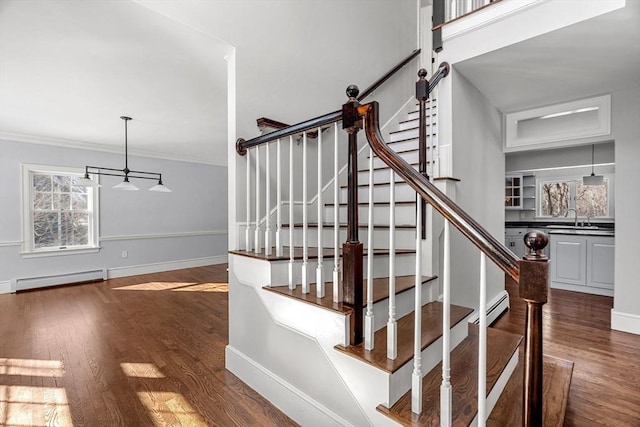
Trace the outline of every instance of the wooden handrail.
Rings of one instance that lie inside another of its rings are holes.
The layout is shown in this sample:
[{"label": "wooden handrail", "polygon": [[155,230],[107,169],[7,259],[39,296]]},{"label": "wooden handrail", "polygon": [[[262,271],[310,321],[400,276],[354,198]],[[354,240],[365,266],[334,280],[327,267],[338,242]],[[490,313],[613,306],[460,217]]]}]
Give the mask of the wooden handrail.
[{"label": "wooden handrail", "polygon": [[483,252],[500,268],[517,282],[519,282],[519,258],[515,255],[463,210],[436,187],[424,176],[412,167],[392,150],[388,146],[382,137],[379,128],[379,109],[377,101],[358,106],[358,113],[365,118],[365,132],[370,145],[375,154],[421,196],[425,200]]},{"label": "wooden handrail", "polygon": [[[274,120],[266,118],[261,118],[256,121],[258,125],[267,123],[278,130],[263,135],[249,140],[245,140],[240,137],[236,142],[236,150],[239,155],[246,155],[246,149],[259,145],[281,138],[312,129],[316,129],[325,125],[341,120],[341,110],[330,113],[290,126]],[[421,53],[421,49],[416,49],[409,55],[402,60],[365,90],[356,100],[361,101],[372,93],[398,71]]]}]

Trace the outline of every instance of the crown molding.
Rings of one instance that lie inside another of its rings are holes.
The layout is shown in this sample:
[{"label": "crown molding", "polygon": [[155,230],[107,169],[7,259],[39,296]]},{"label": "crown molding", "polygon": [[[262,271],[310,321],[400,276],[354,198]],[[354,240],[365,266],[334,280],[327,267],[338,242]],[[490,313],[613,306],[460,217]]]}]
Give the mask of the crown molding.
[{"label": "crown molding", "polygon": [[[0,131],[0,139],[16,142],[55,146],[91,151],[95,151],[122,154],[123,152],[122,148],[109,145],[57,138],[47,137]],[[129,155],[143,157],[202,164],[227,167],[226,156],[212,159],[203,159],[199,157],[193,157],[176,154],[162,153],[144,150],[128,149]]]}]

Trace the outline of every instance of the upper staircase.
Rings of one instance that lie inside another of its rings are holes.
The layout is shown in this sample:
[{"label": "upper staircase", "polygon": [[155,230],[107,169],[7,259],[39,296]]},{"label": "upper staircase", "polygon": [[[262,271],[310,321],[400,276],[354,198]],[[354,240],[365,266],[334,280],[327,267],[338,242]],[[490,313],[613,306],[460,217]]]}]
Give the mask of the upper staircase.
[{"label": "upper staircase", "polygon": [[[291,332],[312,338],[343,382],[327,385],[313,373],[301,374],[302,363],[291,358],[289,367],[300,374],[299,383],[286,386],[297,390],[306,384],[306,374],[321,386],[342,388],[353,398],[363,417],[343,415],[344,407],[322,391],[301,389],[302,394],[315,393],[325,397],[309,398],[338,425],[388,425],[501,425],[501,414],[491,413],[494,406],[506,414],[510,404],[496,404],[508,383],[513,391],[524,387],[510,379],[517,368],[523,337],[487,327],[486,291],[481,282],[481,299],[478,310],[451,304],[448,254],[449,224],[455,225],[510,276],[533,283],[534,289],[524,292],[535,316],[546,299],[546,282],[538,280],[546,273],[547,263],[541,252],[546,243],[543,235],[528,236],[529,260],[519,261],[429,182],[428,170],[437,170],[437,103],[427,98],[439,80],[448,74],[448,66],[441,65],[431,82],[426,80],[422,69],[417,86],[418,106],[411,102],[381,152],[376,102],[360,106],[357,90],[348,89],[349,101],[337,112],[248,141],[238,140],[238,153],[247,154],[247,216],[243,249],[231,250],[230,271],[255,289],[274,322]],[[537,381],[542,381],[541,372],[527,378],[523,425],[538,425],[542,401],[531,404],[531,390],[538,397]],[[422,273],[439,269],[421,254],[441,235],[444,240],[444,268],[438,276]],[[340,134],[337,123],[339,119],[349,135],[348,166],[339,170],[338,156]],[[253,378],[239,361],[228,362],[229,369],[267,395],[270,389]],[[446,218],[441,228],[427,220],[424,200]],[[308,149],[314,131],[317,166],[310,171]],[[536,352],[541,342],[535,330],[529,337],[526,353]],[[364,124],[370,146],[357,146],[356,134]],[[304,424],[324,425],[319,419],[299,412],[296,419]],[[317,172],[315,198],[309,198],[307,178]],[[294,159],[294,137],[302,143],[302,159]],[[261,325],[253,323],[246,317],[247,333],[260,333]],[[269,356],[255,356],[252,361],[266,367],[272,362]],[[276,173],[272,169],[269,145],[275,145]],[[274,183],[277,193],[275,207],[270,189]],[[289,166],[289,179],[281,179],[281,172]],[[288,143],[289,161],[280,157]],[[304,174],[296,179],[295,168],[301,168]],[[251,217],[252,200],[256,209],[255,221]],[[272,345],[287,346],[289,339]],[[260,145],[265,147],[261,165]],[[323,162],[329,157],[334,161],[326,166]],[[301,191],[302,201],[294,200]],[[542,321],[534,316],[530,323]],[[237,358],[228,351],[227,358]],[[281,197],[288,190],[288,199]]]}]

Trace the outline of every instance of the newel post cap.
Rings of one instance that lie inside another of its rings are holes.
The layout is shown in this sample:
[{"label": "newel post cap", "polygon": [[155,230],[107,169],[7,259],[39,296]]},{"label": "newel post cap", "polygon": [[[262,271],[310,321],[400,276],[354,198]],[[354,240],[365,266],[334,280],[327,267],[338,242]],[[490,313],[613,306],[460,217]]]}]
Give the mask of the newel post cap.
[{"label": "newel post cap", "polygon": [[543,232],[538,230],[531,230],[525,234],[524,238],[523,238],[525,246],[527,247],[527,253],[524,257],[524,259],[536,261],[537,260],[541,261],[545,261],[548,259],[544,253],[544,248],[548,245],[549,239],[547,235]]}]

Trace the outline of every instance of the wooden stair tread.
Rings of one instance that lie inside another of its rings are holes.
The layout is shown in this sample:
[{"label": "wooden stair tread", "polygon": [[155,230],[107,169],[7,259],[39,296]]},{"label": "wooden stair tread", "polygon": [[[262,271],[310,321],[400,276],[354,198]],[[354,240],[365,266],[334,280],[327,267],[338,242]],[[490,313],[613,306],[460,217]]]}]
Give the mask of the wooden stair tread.
[{"label": "wooden stair tread", "polygon": [[[398,228],[405,229],[415,229],[416,226],[411,224],[396,224],[395,227],[397,230]],[[391,226],[387,225],[380,225],[374,224],[372,227],[380,229],[387,229]],[[310,222],[306,225],[311,228],[317,228],[319,223],[315,222]],[[323,228],[334,228],[334,223],[323,223]],[[338,228],[347,228],[348,224],[344,223],[340,223]],[[294,227],[299,228],[303,227],[303,223],[294,223]],[[368,224],[359,224],[357,228],[368,228]],[[289,224],[282,224],[282,227],[289,227]]]},{"label": "wooden stair tread", "polygon": [[[293,291],[286,286],[264,287],[263,289],[331,310],[343,313],[351,313],[353,309],[341,303],[337,303],[333,302],[333,282],[325,282],[325,298],[316,298],[316,283],[310,284],[310,292],[306,294],[302,293],[302,288],[299,284]],[[374,303],[381,301],[388,298],[388,278],[374,278],[373,291],[373,299]],[[396,295],[400,294],[414,287],[415,278],[412,274],[405,276],[396,276]],[[433,280],[438,276],[422,276],[422,282],[423,284]],[[365,279],[363,284],[364,290],[364,299],[366,302],[367,294],[367,280]]]},{"label": "wooden stair tread", "polygon": [[[335,346],[337,350],[356,358],[387,372],[392,373],[398,370],[413,358],[414,313],[413,312],[397,320],[398,345],[397,352],[397,358],[393,360],[387,358],[386,348],[387,338],[387,331],[386,327],[375,332],[374,339],[374,349],[370,351],[364,349],[364,343],[354,346]],[[422,306],[422,350],[442,336],[442,303],[435,301]],[[465,307],[451,305],[451,324],[452,328],[474,311]]]},{"label": "wooden stair tread", "polygon": [[[573,362],[551,356],[543,355],[543,426],[548,427],[563,427],[573,368]],[[523,372],[524,360],[524,352],[522,348],[519,355],[519,363],[496,404],[487,421],[487,426],[494,427],[506,427],[522,425]]]},{"label": "wooden stair tread", "polygon": [[[472,332],[451,352],[451,378],[453,407],[452,412],[452,426],[468,426],[477,414],[477,367],[478,337],[477,332]],[[423,378],[423,390],[422,413],[418,415],[411,412],[411,390],[402,396],[390,409],[381,404],[376,409],[404,426],[440,426],[440,387],[442,380],[442,364],[440,363]],[[487,393],[490,393],[509,361],[520,345],[523,337],[491,328],[487,328]],[[470,325],[470,329],[478,330],[476,325]]]},{"label": "wooden stair tread", "polygon": [[[232,250],[228,252],[231,254],[240,255],[252,258],[270,261],[281,261],[290,259],[289,252],[289,247],[285,246],[283,249],[283,256],[275,256],[275,249],[273,249],[271,255],[265,255],[264,252],[256,253],[254,251],[238,250]],[[317,259],[318,255],[318,250],[314,247],[308,247],[308,259]],[[294,260],[301,260],[303,257],[302,247],[294,247]],[[333,248],[323,248],[323,258],[334,258],[334,252]],[[415,254],[415,249],[400,249],[396,248],[396,255]],[[374,249],[373,254],[376,255],[389,255],[389,249]],[[364,250],[364,255],[366,256],[368,252],[366,248]],[[341,255],[341,248],[340,250],[340,257]]]}]

